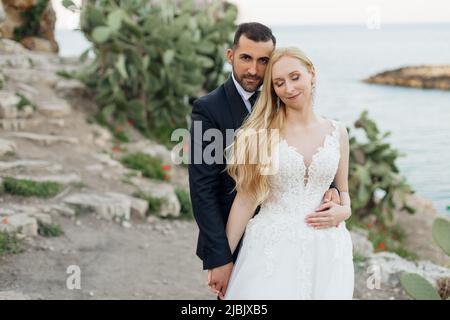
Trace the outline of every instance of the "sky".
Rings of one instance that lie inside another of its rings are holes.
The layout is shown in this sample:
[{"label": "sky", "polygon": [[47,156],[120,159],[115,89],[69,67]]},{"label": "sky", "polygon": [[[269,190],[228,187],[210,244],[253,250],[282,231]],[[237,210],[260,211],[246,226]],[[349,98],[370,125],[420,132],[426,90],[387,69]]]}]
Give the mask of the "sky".
[{"label": "sky", "polygon": [[[379,24],[402,23],[450,22],[450,0],[324,0],[228,0],[238,5],[239,9],[238,23],[248,21],[257,21],[271,26],[286,25],[348,24],[366,24],[376,20]],[[61,29],[75,29],[78,24],[78,16],[61,6],[62,0],[52,0],[58,18],[56,28]],[[82,0],[72,0],[79,4]]]}]

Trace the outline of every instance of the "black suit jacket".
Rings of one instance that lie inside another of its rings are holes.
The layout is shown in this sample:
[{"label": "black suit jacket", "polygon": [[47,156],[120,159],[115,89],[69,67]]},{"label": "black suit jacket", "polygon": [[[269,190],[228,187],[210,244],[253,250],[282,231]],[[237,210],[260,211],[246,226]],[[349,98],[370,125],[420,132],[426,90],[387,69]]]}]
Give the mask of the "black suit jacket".
[{"label": "black suit jacket", "polygon": [[[218,129],[221,133],[223,150],[226,146],[226,129],[238,130],[249,113],[230,76],[226,82],[210,93],[194,101],[191,119],[191,129],[189,177],[190,192],[194,215],[199,228],[199,233],[196,253],[203,261],[203,269],[209,269],[224,265],[232,261],[237,257],[238,249],[235,250],[235,255],[231,254],[225,230],[231,206],[236,195],[233,191],[235,184],[234,180],[227,174],[225,158],[222,156],[222,163],[207,164],[202,161],[201,165],[194,163],[194,150],[204,150],[212,141],[202,141],[203,132],[212,128]],[[194,136],[194,121],[201,121],[202,126],[201,135]]]},{"label": "black suit jacket", "polygon": [[[226,148],[226,129],[238,130],[249,113],[230,76],[226,82],[210,93],[196,100],[193,104],[191,128],[189,176],[190,194],[195,218],[199,228],[199,233],[196,254],[203,260],[203,269],[211,269],[235,261],[240,247],[240,242],[232,256],[228,242],[225,229],[231,207],[237,192],[233,192],[235,181],[227,174],[225,158],[222,159],[222,163],[207,164],[203,162],[199,164],[194,163],[194,153],[200,150],[200,154],[212,141],[203,141],[202,137],[204,132],[209,129],[218,129],[221,133],[223,150]],[[194,121],[200,121],[202,125],[201,134],[194,134]],[[234,140],[229,139],[228,144]]]}]

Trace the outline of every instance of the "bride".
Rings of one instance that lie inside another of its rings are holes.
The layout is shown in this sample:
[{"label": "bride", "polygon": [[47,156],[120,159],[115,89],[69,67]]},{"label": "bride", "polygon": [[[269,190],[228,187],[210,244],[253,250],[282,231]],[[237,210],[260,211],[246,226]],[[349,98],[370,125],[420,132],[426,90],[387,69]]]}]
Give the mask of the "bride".
[{"label": "bride", "polygon": [[[230,248],[233,253],[244,233],[244,238],[225,293],[225,299],[351,299],[353,294],[354,276],[351,239],[344,222],[352,215],[348,190],[349,142],[347,130],[336,121],[320,117],[313,111],[313,104],[316,76],[312,62],[298,48],[284,48],[275,50],[267,66],[263,89],[251,115],[244,123],[233,144],[229,147],[230,155],[227,170],[236,182],[237,195],[233,203],[226,229]],[[341,205],[331,202],[321,203],[323,195],[333,181],[340,192]],[[246,132],[259,132],[263,130],[279,132],[280,140],[271,135],[255,144],[251,139],[243,139]],[[248,163],[249,158],[262,150],[267,150],[270,168],[275,169],[272,174],[265,173],[266,166],[263,162]],[[260,212],[252,218],[253,213],[260,204]]]}]

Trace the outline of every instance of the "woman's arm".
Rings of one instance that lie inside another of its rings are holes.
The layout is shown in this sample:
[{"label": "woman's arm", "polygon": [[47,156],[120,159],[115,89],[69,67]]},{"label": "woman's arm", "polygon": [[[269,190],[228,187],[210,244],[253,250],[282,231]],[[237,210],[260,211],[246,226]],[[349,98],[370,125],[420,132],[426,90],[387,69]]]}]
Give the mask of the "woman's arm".
[{"label": "woman's arm", "polygon": [[340,217],[339,222],[346,220],[350,217],[351,213],[351,202],[348,187],[349,161],[349,140],[348,133],[345,127],[340,127],[340,160],[337,172],[335,178],[335,184],[340,191],[341,202],[341,206],[345,208],[343,215]]},{"label": "woman's arm", "polygon": [[255,201],[253,197],[248,194],[244,192],[237,192],[237,194],[232,205],[228,220],[226,227],[226,233],[231,251],[233,254],[245,230],[246,226],[248,222],[253,216],[255,212],[257,206]]}]

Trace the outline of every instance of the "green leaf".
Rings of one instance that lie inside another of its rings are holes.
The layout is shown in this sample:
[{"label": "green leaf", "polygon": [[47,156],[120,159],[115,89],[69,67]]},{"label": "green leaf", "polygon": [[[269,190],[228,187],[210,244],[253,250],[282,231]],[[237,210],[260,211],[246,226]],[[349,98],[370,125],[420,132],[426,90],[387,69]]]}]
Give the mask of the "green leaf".
[{"label": "green leaf", "polygon": [[443,249],[446,254],[450,256],[450,221],[447,220],[443,218],[436,218],[432,226],[432,234],[433,238],[437,245]]},{"label": "green leaf", "polygon": [[142,61],[144,71],[145,69],[146,71],[149,65],[150,59],[149,55],[145,55]]},{"label": "green leaf", "polygon": [[212,68],[214,65],[214,61],[210,58],[203,56],[199,56],[198,59],[200,62],[203,68]]},{"label": "green leaf", "polygon": [[87,20],[90,27],[96,27],[105,24],[105,17],[103,13],[100,9],[87,5],[86,8],[87,12],[86,13]]},{"label": "green leaf", "polygon": [[166,50],[163,55],[163,61],[164,65],[170,65],[173,60],[173,59],[175,55],[175,51],[171,49],[167,50]]},{"label": "green leaf", "polygon": [[70,9],[76,7],[76,6],[72,0],[63,0],[62,3],[62,4],[65,8]]},{"label": "green leaf", "polygon": [[95,42],[100,44],[106,42],[109,38],[111,34],[111,30],[107,27],[105,26],[101,26],[95,28],[92,33],[92,36]]},{"label": "green leaf", "polygon": [[122,10],[118,9],[109,14],[107,20],[108,25],[112,32],[116,32],[120,30],[122,24],[123,12]]},{"label": "green leaf", "polygon": [[87,49],[80,55],[79,60],[81,62],[85,62],[87,60],[89,53],[91,49],[92,48],[89,48]]},{"label": "green leaf", "polygon": [[116,68],[119,72],[123,79],[128,79],[128,75],[126,70],[125,57],[123,54],[120,54],[117,61],[115,65]]},{"label": "green leaf", "polygon": [[440,296],[434,287],[425,279],[419,275],[414,273],[403,273],[400,278],[400,281],[403,286],[408,294],[412,297],[418,300],[441,300]]}]

